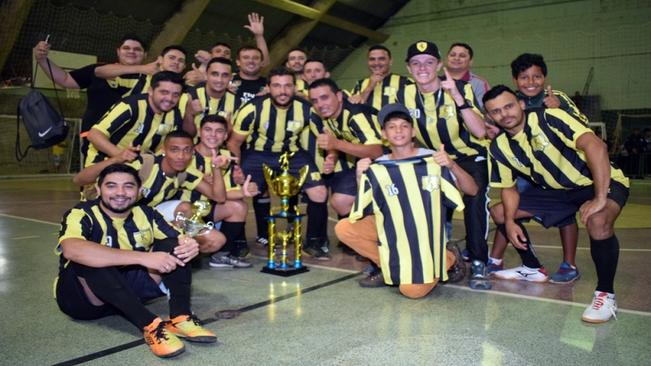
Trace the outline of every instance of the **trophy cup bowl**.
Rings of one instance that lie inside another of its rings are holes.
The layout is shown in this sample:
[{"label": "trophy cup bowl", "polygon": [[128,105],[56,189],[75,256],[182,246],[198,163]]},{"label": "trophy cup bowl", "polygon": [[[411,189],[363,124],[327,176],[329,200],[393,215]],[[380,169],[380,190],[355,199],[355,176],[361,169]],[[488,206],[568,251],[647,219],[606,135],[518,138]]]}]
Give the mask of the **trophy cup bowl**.
[{"label": "trophy cup bowl", "polygon": [[192,208],[192,215],[189,219],[182,212],[178,212],[175,219],[180,225],[185,234],[194,237],[205,234],[214,228],[214,223],[210,221],[207,224],[203,219],[206,215],[210,213],[211,206],[209,202],[204,200],[194,201]]}]

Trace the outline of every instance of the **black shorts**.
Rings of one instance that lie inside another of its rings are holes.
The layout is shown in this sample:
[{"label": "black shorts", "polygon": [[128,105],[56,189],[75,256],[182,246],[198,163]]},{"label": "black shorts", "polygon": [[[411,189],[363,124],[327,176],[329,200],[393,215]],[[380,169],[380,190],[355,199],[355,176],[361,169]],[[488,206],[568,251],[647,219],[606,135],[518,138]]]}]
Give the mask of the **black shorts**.
[{"label": "black shorts", "polygon": [[[583,203],[594,198],[594,190],[593,186],[588,186],[580,188],[568,190],[544,189],[538,186],[530,186],[520,194],[520,200],[519,209],[533,214],[533,218],[547,228],[553,226],[558,227],[562,227],[576,222],[576,214]],[[624,207],[629,194],[629,189],[620,183],[613,180],[611,182],[607,197],[619,205],[620,209]]]},{"label": "black shorts", "polygon": [[[280,166],[279,159],[282,153],[262,152],[250,150],[242,151],[241,164],[241,168],[245,175],[251,175],[253,180],[258,186],[260,192],[265,192],[267,187],[262,167],[264,163],[271,168],[277,173],[280,174]],[[290,158],[289,173],[298,178],[299,171],[304,166],[308,166],[308,176],[302,188],[309,188],[322,185],[324,184],[320,173],[314,162],[305,151],[299,150]]]},{"label": "black shorts", "polygon": [[326,175],[323,175],[323,180],[325,184],[330,190],[333,193],[346,194],[344,195],[356,196],[358,187],[354,170],[345,170]]},{"label": "black shorts", "polygon": [[[60,273],[56,285],[56,301],[61,311],[66,314],[75,319],[88,320],[96,319],[111,315],[119,314],[118,310],[112,306],[107,304],[96,306],[89,301],[78,278],[77,264],[71,261]],[[140,266],[129,266],[117,268],[117,269],[133,291],[139,298],[142,303],[159,297],[165,295],[162,291],[159,286],[151,277],[145,268]]]}]

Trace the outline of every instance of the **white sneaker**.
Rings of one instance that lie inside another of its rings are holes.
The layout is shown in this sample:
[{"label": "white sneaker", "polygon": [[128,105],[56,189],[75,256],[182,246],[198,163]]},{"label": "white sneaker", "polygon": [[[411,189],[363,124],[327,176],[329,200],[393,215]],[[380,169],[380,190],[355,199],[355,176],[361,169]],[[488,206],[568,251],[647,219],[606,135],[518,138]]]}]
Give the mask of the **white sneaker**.
[{"label": "white sneaker", "polygon": [[600,292],[596,291],[592,300],[592,302],[583,313],[582,318],[583,321],[591,323],[603,323],[608,321],[612,317],[616,318],[617,304],[613,294],[605,292]]},{"label": "white sneaker", "polygon": [[495,278],[510,280],[517,280],[535,282],[546,282],[548,279],[548,277],[544,267],[538,268],[530,268],[523,265],[518,267],[494,272],[492,274]]}]

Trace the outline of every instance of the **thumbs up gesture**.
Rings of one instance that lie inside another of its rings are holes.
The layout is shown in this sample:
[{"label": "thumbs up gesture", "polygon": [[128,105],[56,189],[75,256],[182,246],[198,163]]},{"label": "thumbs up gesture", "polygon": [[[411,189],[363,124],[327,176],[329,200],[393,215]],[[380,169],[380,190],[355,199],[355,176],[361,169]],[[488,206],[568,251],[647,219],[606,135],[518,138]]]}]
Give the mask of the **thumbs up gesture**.
[{"label": "thumbs up gesture", "polygon": [[543,100],[544,105],[549,108],[559,108],[560,106],[560,101],[558,97],[554,95],[551,85],[548,85],[546,89],[546,95],[544,99]]},{"label": "thumbs up gesture", "polygon": [[441,144],[438,150],[433,153],[433,157],[435,162],[439,165],[443,167],[447,167],[450,168],[454,163],[454,162],[446,152],[445,149],[444,144]]},{"label": "thumbs up gesture", "polygon": [[336,136],[332,134],[331,130],[324,129],[324,132],[318,135],[317,140],[317,144],[319,148],[326,150],[337,150],[337,144],[338,140]]}]

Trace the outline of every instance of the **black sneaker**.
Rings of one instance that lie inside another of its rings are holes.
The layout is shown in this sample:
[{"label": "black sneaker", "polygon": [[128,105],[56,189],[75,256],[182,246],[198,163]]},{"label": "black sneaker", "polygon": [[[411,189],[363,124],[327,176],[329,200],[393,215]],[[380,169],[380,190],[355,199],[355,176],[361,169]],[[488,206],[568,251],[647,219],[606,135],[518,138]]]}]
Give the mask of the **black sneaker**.
[{"label": "black sneaker", "polygon": [[341,252],[347,255],[354,256],[358,254],[354,251],[354,250],[344,243],[340,242],[338,243],[338,247],[343,251]]},{"label": "black sneaker", "polygon": [[366,288],[375,288],[382,287],[386,286],[384,280],[381,270],[375,270],[370,273],[367,277],[359,281],[359,286]]},{"label": "black sneaker", "polygon": [[450,268],[447,273],[448,277],[448,283],[454,283],[459,282],[465,278],[466,272],[466,266],[461,252],[459,248],[456,244],[448,244],[446,249],[453,253],[455,257],[455,263]]},{"label": "black sneaker", "polygon": [[303,251],[308,255],[318,260],[327,261],[331,259],[330,255],[328,253],[324,252],[322,248],[324,240],[320,238],[308,238],[306,242],[303,247]]}]

